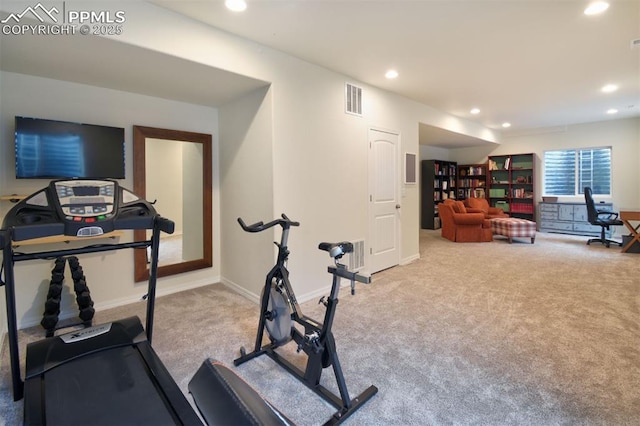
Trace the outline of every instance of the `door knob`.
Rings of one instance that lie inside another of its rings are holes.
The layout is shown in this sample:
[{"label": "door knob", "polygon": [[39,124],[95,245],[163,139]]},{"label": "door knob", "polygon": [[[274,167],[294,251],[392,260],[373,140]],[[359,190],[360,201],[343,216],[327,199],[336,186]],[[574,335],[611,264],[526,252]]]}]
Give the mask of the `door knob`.
[{"label": "door knob", "polygon": [[401,205],[400,204],[396,204],[395,208],[398,209],[402,208],[401,207]]}]

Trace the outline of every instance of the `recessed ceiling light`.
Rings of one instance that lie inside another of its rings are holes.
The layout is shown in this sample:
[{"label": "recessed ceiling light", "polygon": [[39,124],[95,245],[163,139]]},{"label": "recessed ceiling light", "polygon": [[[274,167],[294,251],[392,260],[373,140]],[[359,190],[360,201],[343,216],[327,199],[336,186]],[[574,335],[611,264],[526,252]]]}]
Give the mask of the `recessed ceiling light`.
[{"label": "recessed ceiling light", "polygon": [[225,0],[225,5],[228,9],[236,12],[240,12],[246,10],[247,6],[245,0]]},{"label": "recessed ceiling light", "polygon": [[399,75],[397,71],[395,70],[390,70],[385,73],[385,77],[388,79],[394,79],[398,77]]},{"label": "recessed ceiling light", "polygon": [[603,86],[601,90],[602,92],[609,93],[616,91],[618,88],[618,86],[614,84],[608,84],[604,86]]},{"label": "recessed ceiling light", "polygon": [[470,113],[475,115],[480,113],[480,109],[476,108],[474,108],[470,110]]},{"label": "recessed ceiling light", "polygon": [[607,114],[611,114],[610,115],[618,113],[618,110],[614,108],[612,108],[607,110]]},{"label": "recessed ceiling light", "polygon": [[603,12],[607,10],[609,6],[608,2],[602,1],[597,1],[590,3],[588,7],[584,10],[584,14],[587,15],[595,15]]},{"label": "recessed ceiling light", "polygon": [[503,122],[505,123],[502,123],[502,127],[504,128],[508,128],[511,127],[511,123],[507,122]]}]

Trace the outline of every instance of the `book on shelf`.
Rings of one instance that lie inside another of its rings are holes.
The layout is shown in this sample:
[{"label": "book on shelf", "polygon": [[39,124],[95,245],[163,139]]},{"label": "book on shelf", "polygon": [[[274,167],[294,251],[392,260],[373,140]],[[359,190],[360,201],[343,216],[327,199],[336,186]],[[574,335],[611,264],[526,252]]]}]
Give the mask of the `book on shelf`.
[{"label": "book on shelf", "polygon": [[484,169],[485,168],[481,167],[470,166],[465,169],[461,170],[461,175],[476,176],[480,176],[486,174],[484,173]]},{"label": "book on shelf", "polygon": [[507,157],[504,164],[504,168],[505,170],[509,170],[511,161],[511,158],[509,157]]},{"label": "book on shelf", "polygon": [[500,208],[505,212],[509,212],[509,204],[505,201],[497,201],[494,206],[495,207]]},{"label": "book on shelf", "polygon": [[513,188],[512,191],[512,197],[515,198],[529,198],[527,199],[533,198],[533,192],[529,190],[527,190],[523,188]]},{"label": "book on shelf", "polygon": [[513,202],[515,203],[511,203],[511,211],[515,213],[519,213],[532,214],[534,209],[533,204],[531,203]]},{"label": "book on shelf", "polygon": [[505,189],[501,188],[491,188],[489,191],[489,193],[490,197],[497,198],[501,198],[505,197],[506,192]]},{"label": "book on shelf", "polygon": [[476,187],[485,186],[485,182],[483,180],[477,179],[460,179],[458,182],[458,186],[461,187]]}]

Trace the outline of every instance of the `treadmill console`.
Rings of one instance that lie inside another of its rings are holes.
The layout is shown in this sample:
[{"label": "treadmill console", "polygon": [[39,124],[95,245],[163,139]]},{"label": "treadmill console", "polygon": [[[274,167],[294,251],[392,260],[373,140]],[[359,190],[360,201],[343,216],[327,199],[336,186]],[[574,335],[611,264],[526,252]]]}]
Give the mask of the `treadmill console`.
[{"label": "treadmill console", "polygon": [[145,200],[140,198],[128,190],[119,186],[118,182],[111,180],[90,180],[68,179],[53,181],[45,188],[24,199],[9,211],[3,222],[3,229],[13,228],[12,239],[18,241],[56,235],[65,235],[77,237],[97,236],[119,229],[152,229],[154,219],[157,215],[153,206]]},{"label": "treadmill console", "polygon": [[66,217],[78,221],[84,220],[92,222],[98,219],[104,219],[113,215],[114,209],[114,198],[116,182],[102,181],[79,181],[70,180],[66,181],[53,182],[59,205]]}]

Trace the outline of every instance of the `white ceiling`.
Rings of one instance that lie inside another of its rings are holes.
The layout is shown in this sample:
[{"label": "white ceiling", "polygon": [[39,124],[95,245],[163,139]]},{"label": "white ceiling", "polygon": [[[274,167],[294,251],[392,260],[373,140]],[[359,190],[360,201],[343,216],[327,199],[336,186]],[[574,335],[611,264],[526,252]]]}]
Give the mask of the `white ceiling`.
[{"label": "white ceiling", "polygon": [[452,131],[423,123],[419,123],[419,145],[428,145],[448,149],[461,148],[484,145],[492,145],[495,143]]},{"label": "white ceiling", "polygon": [[[248,9],[242,13],[228,12],[222,1],[154,0],[153,3],[243,37],[280,50],[374,86],[397,93],[440,110],[498,129],[503,121],[511,121],[512,127],[502,132],[525,132],[542,127],[553,127],[618,118],[640,116],[640,47],[631,49],[632,40],[640,39],[640,0],[611,0],[611,7],[602,16],[588,17],[582,13],[587,0],[248,0]],[[2,36],[0,40],[0,66],[3,70],[71,81],[217,107],[232,98],[268,83],[158,53],[95,37]],[[477,145],[478,140],[421,124],[421,142],[446,147]],[[616,83],[621,88],[616,92],[604,95],[599,89],[607,83]],[[385,80],[383,73],[393,66],[401,75],[395,80]],[[473,106],[483,110],[476,117],[468,112]],[[605,113],[610,108],[619,109],[618,115],[610,116]],[[175,74],[190,74],[190,79],[178,79]],[[221,84],[200,84],[213,79]],[[121,72],[124,63],[128,72]]]},{"label": "white ceiling", "polygon": [[[604,14],[597,16],[583,15],[588,0],[376,0],[247,0],[248,9],[241,13],[226,10],[222,1],[155,0],[151,2],[192,18],[336,71],[366,83],[394,92],[449,113],[472,120],[491,128],[500,129],[503,122],[508,121],[513,125],[503,133],[636,116],[640,116],[640,46],[632,49],[632,40],[640,39],[640,0],[610,0],[611,6]],[[620,86],[616,93],[604,94],[599,89],[610,82]],[[395,80],[386,80],[383,73],[394,67],[401,75]],[[480,107],[481,113],[475,116],[468,113],[472,107]],[[619,109],[617,115],[606,115],[609,108]]]},{"label": "white ceiling", "polygon": [[[218,106],[269,83],[153,51],[99,37],[71,37],[32,35],[23,34],[18,37],[0,37],[0,68],[5,71],[13,72],[84,84],[208,106]],[[188,79],[175,77],[178,75],[189,75]],[[207,84],[215,80],[218,84]]]}]

